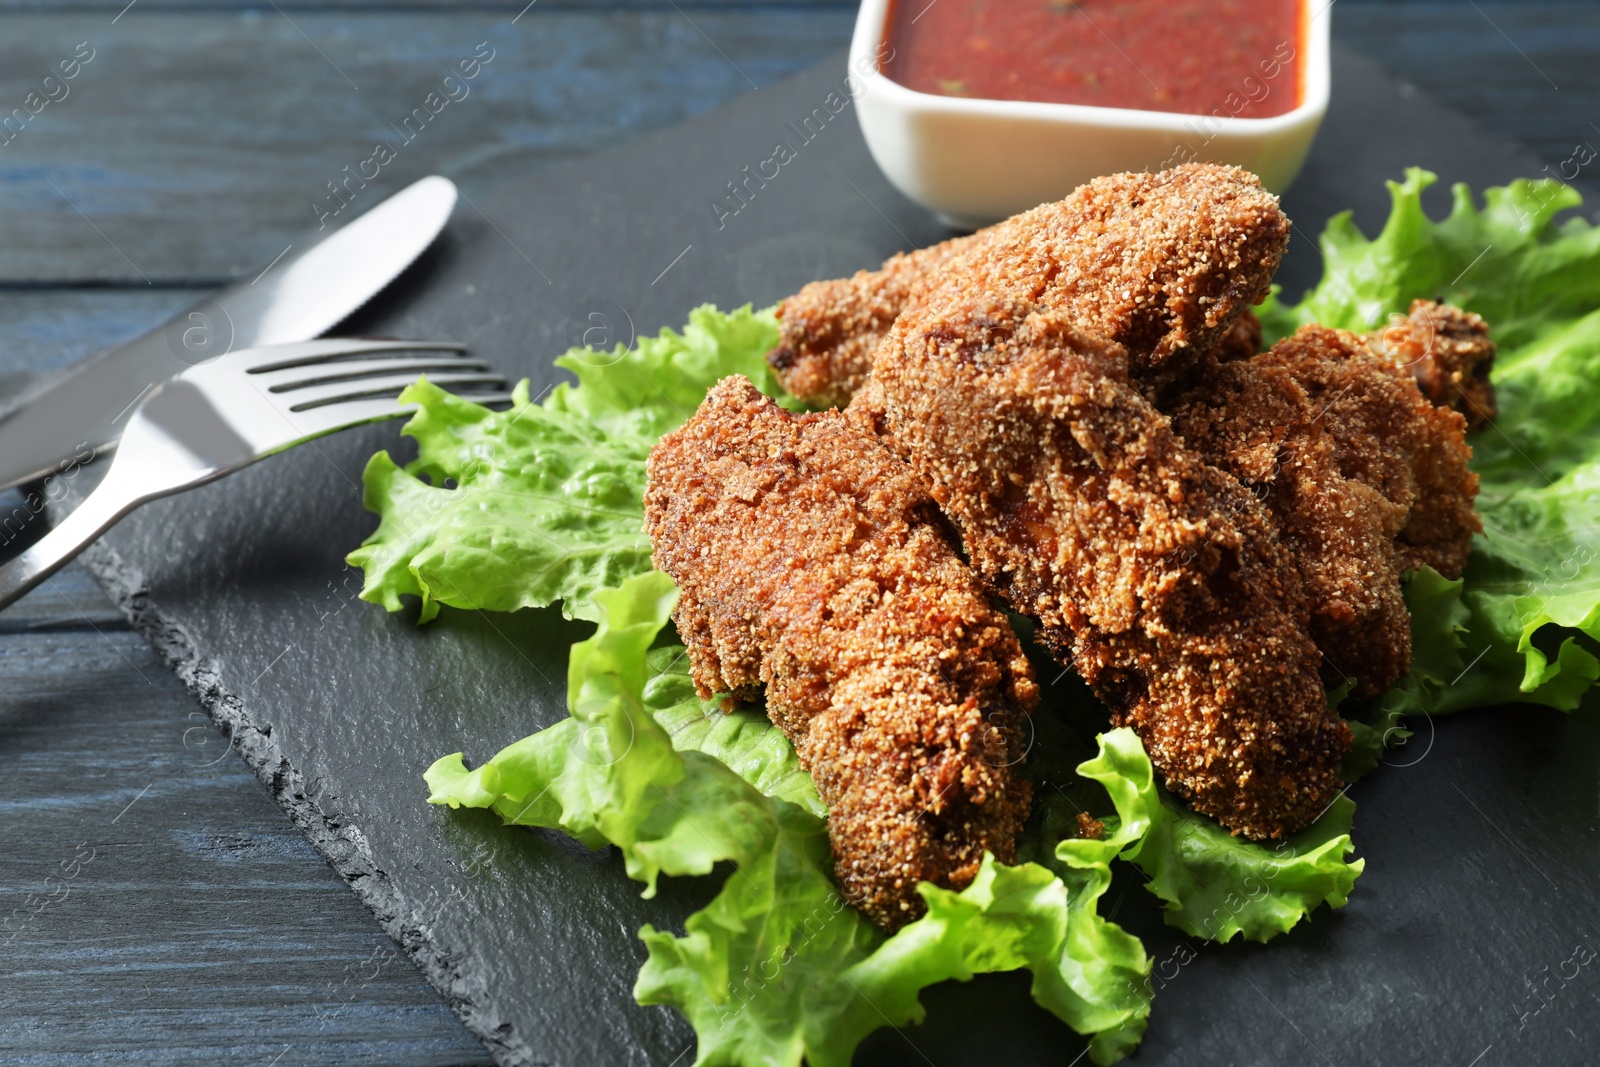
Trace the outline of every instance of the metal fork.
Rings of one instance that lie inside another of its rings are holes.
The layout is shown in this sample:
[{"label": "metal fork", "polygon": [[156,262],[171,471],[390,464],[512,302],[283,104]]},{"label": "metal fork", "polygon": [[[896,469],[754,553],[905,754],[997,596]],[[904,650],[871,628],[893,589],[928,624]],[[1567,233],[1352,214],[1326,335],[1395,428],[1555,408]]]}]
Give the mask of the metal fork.
[{"label": "metal fork", "polygon": [[[409,414],[415,406],[399,404],[395,394],[426,372],[433,383],[458,390],[504,388],[505,381],[484,363],[462,357],[466,347],[455,343],[331,339],[235,351],[190,369],[148,394],[128,421],[105,478],[83,503],[24,553],[0,567],[0,609],[6,607],[50,576],[129,512],[144,503],[213,481],[277,452],[348,427]],[[503,393],[470,397],[486,404],[507,399]]]}]

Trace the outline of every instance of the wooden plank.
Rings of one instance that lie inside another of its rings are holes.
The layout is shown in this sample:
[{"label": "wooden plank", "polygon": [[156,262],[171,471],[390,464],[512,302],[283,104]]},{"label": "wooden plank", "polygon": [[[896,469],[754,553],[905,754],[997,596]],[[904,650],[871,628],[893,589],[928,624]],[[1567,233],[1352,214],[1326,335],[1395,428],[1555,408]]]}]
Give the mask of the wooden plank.
[{"label": "wooden plank", "polygon": [[121,0],[0,0],[0,13],[57,12],[85,12],[110,19],[126,7],[143,13],[154,12],[238,11],[273,7],[292,13],[336,10],[422,14],[433,12],[506,12],[514,15],[526,8],[604,12],[635,10],[690,10],[759,8],[848,9],[853,14],[857,5],[849,0],[681,0],[539,0],[533,5],[527,0],[330,0],[282,0],[266,6],[255,0],[136,0],[131,4]]},{"label": "wooden plank", "polygon": [[[531,12],[514,26],[506,12],[396,14],[304,12],[291,20],[271,10],[194,14],[134,9],[116,24],[82,14],[9,14],[0,41],[0,116],[23,103],[53,65],[71,57],[84,40],[94,51],[59,103],[45,105],[0,152],[0,283],[95,280],[123,284],[182,284],[245,274],[268,262],[334,204],[327,185],[370,158],[378,141],[393,145],[398,157],[357,195],[351,214],[419,176],[435,171],[457,176],[474,199],[509,168],[596,148],[677,122],[818,61],[848,38],[854,14],[845,8],[682,12]],[[407,132],[404,122],[483,41],[494,57],[432,120]]]},{"label": "wooden plank", "polygon": [[[401,952],[268,797],[198,706],[135,633],[110,621],[111,606],[80,569],[73,568],[7,613],[0,643],[0,759],[7,787],[0,794],[0,851],[6,858],[0,889],[0,933],[6,963],[0,979],[0,1060],[73,1064],[101,1056],[159,1058],[163,1063],[212,1064],[234,1056],[261,1063],[478,1064],[488,1059]],[[81,610],[94,622],[68,632],[19,632],[19,620],[62,618]]]},{"label": "wooden plank", "polygon": [[[12,14],[0,44],[0,113],[23,103],[47,70],[87,39],[96,51],[60,103],[47,105],[0,154],[0,283],[96,280],[119,284],[206,282],[251,271],[317,221],[314,203],[329,204],[326,184],[369,157],[377,140],[400,141],[394,129],[480,40],[497,50],[467,99],[446,107],[361,194],[352,211],[434,169],[460,177],[473,197],[530,157],[561,157],[668,125],[811,63],[848,38],[850,8],[663,11],[533,9],[513,27],[508,9],[397,13],[354,10],[300,12],[291,20],[271,11],[192,13],[139,5],[113,26],[103,7],[64,14]],[[1528,139],[1556,166],[1588,131],[1594,74],[1588,58],[1600,50],[1600,4],[1493,2],[1447,3],[1339,4],[1335,33],[1503,133]],[[1566,89],[1552,92],[1536,67]]]},{"label": "wooden plank", "polygon": [[174,313],[203,296],[208,289],[168,289],[141,286],[134,288],[0,289],[0,320],[6,327],[0,334],[0,375],[33,374],[64,366],[96,350],[134,337],[166,321]]},{"label": "wooden plank", "polygon": [[[0,614],[0,657],[12,655],[11,636],[16,635],[68,632],[103,635],[122,634],[130,629],[127,619],[115,608],[83,567],[75,564],[68,566],[19,602]],[[0,518],[8,517],[11,507],[21,506],[20,493],[14,505],[9,494],[0,498]],[[34,668],[33,651],[19,653],[23,659],[14,661]],[[51,662],[44,672],[58,671],[66,664]],[[8,671],[0,671],[0,678],[12,679],[16,676]],[[0,547],[12,548],[0,535]]]}]

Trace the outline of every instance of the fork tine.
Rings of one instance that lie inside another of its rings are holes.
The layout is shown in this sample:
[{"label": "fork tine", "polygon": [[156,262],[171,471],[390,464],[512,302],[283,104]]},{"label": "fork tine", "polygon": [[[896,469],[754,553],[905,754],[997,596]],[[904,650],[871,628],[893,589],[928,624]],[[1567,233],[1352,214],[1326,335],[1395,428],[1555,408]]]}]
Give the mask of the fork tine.
[{"label": "fork tine", "polygon": [[[271,395],[271,399],[283,409],[297,412],[340,402],[395,394],[418,379],[418,374],[413,373],[395,373],[346,381],[338,381]],[[429,381],[444,388],[466,386],[505,387],[505,377],[494,373],[446,373],[430,376]]]},{"label": "fork tine", "polygon": [[324,406],[300,412],[285,412],[285,416],[302,438],[319,436],[358,425],[413,414],[416,405],[401,405],[393,398],[372,398]]},{"label": "fork tine", "polygon": [[[250,363],[244,371],[252,375],[335,360],[341,357],[384,352],[465,352],[467,346],[454,342],[412,341],[403,340],[334,338],[291,344],[276,345],[254,351],[245,359]],[[253,359],[266,356],[266,362],[254,363]]]},{"label": "fork tine", "polygon": [[[367,398],[332,403],[301,411],[294,411],[288,415],[297,430],[308,436],[318,436],[358,425],[413,414],[417,407],[413,404],[401,405],[393,398]],[[509,392],[483,394],[462,394],[463,398],[491,407],[508,406],[513,398]]]},{"label": "fork tine", "polygon": [[413,356],[390,358],[363,358],[309,365],[298,364],[292,367],[250,375],[252,384],[273,393],[286,393],[314,386],[343,381],[356,381],[384,374],[407,373],[415,377],[425,372],[437,371],[454,373],[486,372],[490,369],[486,362],[458,356],[441,357],[421,354]]}]

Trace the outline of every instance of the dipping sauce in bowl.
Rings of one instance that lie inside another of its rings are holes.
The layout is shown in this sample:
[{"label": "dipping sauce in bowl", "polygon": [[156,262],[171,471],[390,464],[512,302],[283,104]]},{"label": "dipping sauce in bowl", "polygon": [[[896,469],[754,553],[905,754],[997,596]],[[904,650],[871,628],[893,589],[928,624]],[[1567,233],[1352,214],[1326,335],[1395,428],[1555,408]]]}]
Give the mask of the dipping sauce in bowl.
[{"label": "dipping sauce in bowl", "polygon": [[1161,169],[1192,161],[1226,163],[1254,171],[1270,191],[1282,192],[1302,169],[1331,96],[1331,4],[1324,0],[862,0],[850,49],[850,89],[865,141],[875,161],[898,190],[957,228],[976,228],[1070,193],[1076,186],[1103,174]]},{"label": "dipping sauce in bowl", "polygon": [[897,0],[892,0],[882,74],[896,82],[919,92],[954,97],[1072,104],[1237,118],[1265,118],[1285,114],[1300,105],[1304,0]]}]

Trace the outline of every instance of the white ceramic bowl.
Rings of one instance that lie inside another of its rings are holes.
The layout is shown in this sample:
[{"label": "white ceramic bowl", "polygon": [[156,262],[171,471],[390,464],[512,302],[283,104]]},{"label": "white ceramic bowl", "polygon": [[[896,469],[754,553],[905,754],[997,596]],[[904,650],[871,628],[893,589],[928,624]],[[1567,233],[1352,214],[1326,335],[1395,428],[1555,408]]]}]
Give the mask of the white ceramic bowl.
[{"label": "white ceramic bowl", "polygon": [[1088,180],[1111,173],[1157,169],[1194,160],[1234,164],[1256,172],[1270,191],[1281,192],[1299,173],[1326,110],[1330,93],[1330,4],[1312,0],[1304,40],[1297,45],[1303,65],[1302,102],[1286,114],[1267,118],[1220,117],[1069,104],[973,99],[920,93],[889,80],[880,70],[891,0],[863,0],[851,44],[850,76],[860,124],[873,157],[895,187],[958,228],[976,228],[1065,195]]}]

